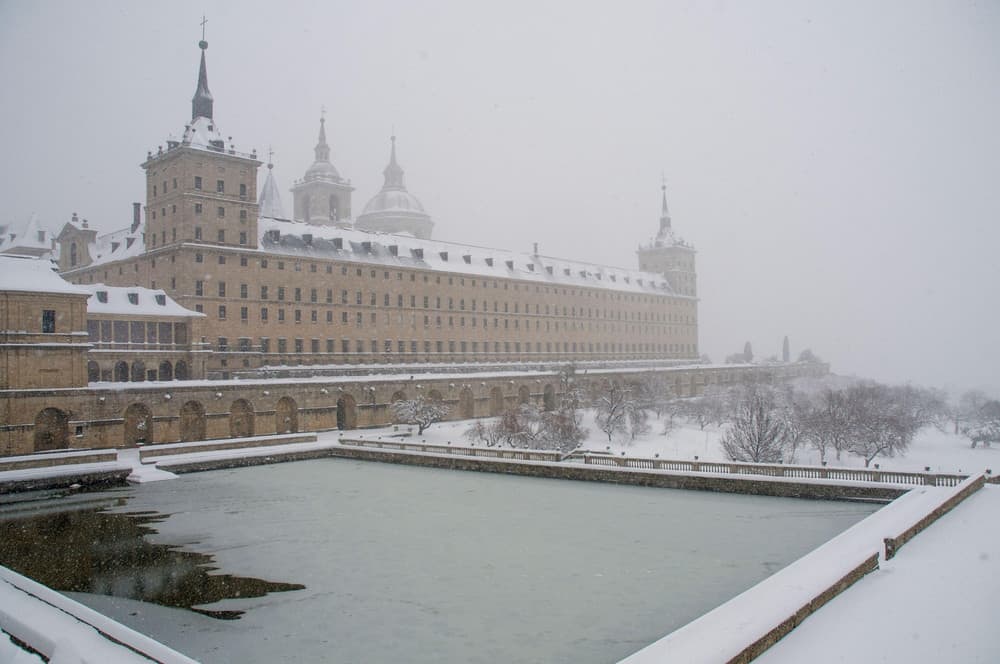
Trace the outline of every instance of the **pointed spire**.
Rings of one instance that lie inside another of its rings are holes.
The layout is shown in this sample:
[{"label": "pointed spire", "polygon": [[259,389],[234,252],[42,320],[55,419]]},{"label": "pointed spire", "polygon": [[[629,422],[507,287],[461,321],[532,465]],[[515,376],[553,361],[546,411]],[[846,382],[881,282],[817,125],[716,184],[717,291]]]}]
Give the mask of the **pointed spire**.
[{"label": "pointed spire", "polygon": [[280,197],[280,193],[273,172],[273,149],[269,153],[269,161],[267,165],[268,169],[265,181],[260,193],[258,203],[260,217],[276,219],[286,219]]},{"label": "pointed spire", "polygon": [[330,162],[330,149],[327,143],[325,128],[325,107],[321,112],[319,135],[317,144],[314,149],[315,153],[315,160],[318,162]]},{"label": "pointed spire", "polygon": [[200,67],[197,88],[194,96],[192,100],[192,120],[201,117],[212,119],[213,115],[213,98],[208,88],[206,59],[205,52],[208,46],[207,42],[204,39],[198,43],[201,51]]},{"label": "pointed spire", "polygon": [[665,177],[661,183],[662,199],[660,223],[660,234],[662,235],[665,231],[669,231],[671,227],[671,221],[668,208],[666,196],[666,188]]},{"label": "pointed spire", "polygon": [[383,190],[395,189],[400,190],[405,190],[404,171],[399,165],[396,158],[396,138],[394,135],[390,137],[391,143],[390,161],[383,172],[385,180]]}]

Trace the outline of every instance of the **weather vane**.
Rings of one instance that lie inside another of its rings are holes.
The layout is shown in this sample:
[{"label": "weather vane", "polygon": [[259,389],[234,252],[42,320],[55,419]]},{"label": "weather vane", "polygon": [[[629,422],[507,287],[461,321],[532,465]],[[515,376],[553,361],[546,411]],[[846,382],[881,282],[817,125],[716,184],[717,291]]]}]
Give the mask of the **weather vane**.
[{"label": "weather vane", "polygon": [[203,15],[201,23],[202,31],[202,41],[205,41],[205,32],[206,28],[205,27],[207,23],[207,19],[205,15]]}]

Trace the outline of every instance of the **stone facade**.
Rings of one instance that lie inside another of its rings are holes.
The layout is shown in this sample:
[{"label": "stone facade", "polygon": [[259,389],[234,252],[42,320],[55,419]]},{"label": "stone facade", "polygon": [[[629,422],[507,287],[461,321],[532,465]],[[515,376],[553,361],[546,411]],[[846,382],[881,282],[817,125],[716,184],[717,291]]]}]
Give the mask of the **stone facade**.
[{"label": "stone facade", "polygon": [[[370,375],[321,379],[281,380],[181,381],[170,384],[96,385],[74,389],[0,390],[0,433],[0,455],[26,454],[47,449],[78,448],[114,448],[153,443],[187,441],[304,431],[359,428],[391,424],[391,402],[424,394],[450,407],[449,420],[497,415],[517,403],[531,402],[546,410],[558,402],[560,380],[557,372],[509,373],[437,375],[433,376]],[[663,370],[676,397],[700,395],[708,385],[737,383],[753,372],[759,380],[784,380],[792,377],[825,373],[826,365],[793,364],[756,367],[680,367]],[[584,388],[592,381],[640,381],[649,371],[603,371],[576,375]]]},{"label": "stone facade", "polygon": [[[72,223],[60,234],[63,275],[73,283],[161,288],[186,308],[205,313],[204,340],[214,352],[207,369],[212,376],[227,377],[232,371],[278,364],[636,360],[647,359],[689,361],[699,358],[693,252],[687,245],[665,248],[685,255],[683,263],[641,259],[647,272],[627,271],[552,258],[413,239],[431,232],[429,215],[403,236],[360,231],[350,227],[350,186],[332,164],[322,122],[315,161],[294,189],[295,218],[308,224],[259,218],[256,187],[258,162],[255,155],[242,155],[225,143],[211,116],[203,51],[193,117],[181,141],[170,141],[143,163],[147,178],[145,225],[109,243]],[[393,149],[379,203],[364,221],[383,230],[405,230],[394,225],[403,213],[399,197],[410,199]],[[65,259],[74,243],[78,243],[75,262]]]}]

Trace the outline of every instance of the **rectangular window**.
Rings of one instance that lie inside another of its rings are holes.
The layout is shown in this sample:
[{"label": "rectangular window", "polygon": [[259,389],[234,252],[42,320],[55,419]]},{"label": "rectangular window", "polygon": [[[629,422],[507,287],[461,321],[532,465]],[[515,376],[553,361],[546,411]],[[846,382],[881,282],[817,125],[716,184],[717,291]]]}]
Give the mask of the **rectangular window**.
[{"label": "rectangular window", "polygon": [[228,341],[226,337],[219,337],[218,340],[217,347],[219,351],[228,351]]},{"label": "rectangular window", "polygon": [[195,176],[194,179],[194,187],[197,191],[202,189],[202,180],[201,176]]},{"label": "rectangular window", "polygon": [[221,304],[218,308],[218,316],[219,320],[225,320],[226,318],[226,306]]},{"label": "rectangular window", "polygon": [[282,323],[285,319],[285,311],[283,308],[279,308],[278,313],[278,321]]},{"label": "rectangular window", "polygon": [[219,297],[226,297],[226,284],[223,280],[218,283],[218,293]]},{"label": "rectangular window", "polygon": [[248,307],[244,306],[240,308],[240,315],[241,321],[245,322],[248,321]]},{"label": "rectangular window", "polygon": [[195,296],[203,296],[203,281],[200,280],[196,280],[195,285]]},{"label": "rectangular window", "polygon": [[303,353],[303,338],[296,338],[294,341],[294,345],[295,353]]},{"label": "rectangular window", "polygon": [[278,289],[277,295],[277,299],[280,301],[284,301],[285,297],[285,289],[283,286],[279,286]]},{"label": "rectangular window", "polygon": [[242,245],[246,245],[247,243],[247,234],[244,230],[239,233],[239,244]]},{"label": "rectangular window", "polygon": [[248,285],[246,284],[241,284],[240,287],[240,296],[243,300],[248,298]]},{"label": "rectangular window", "polygon": [[247,196],[247,188],[246,184],[240,184],[240,197],[245,200]]},{"label": "rectangular window", "polygon": [[219,243],[225,242],[225,231],[220,229],[217,234],[218,240]]},{"label": "rectangular window", "polygon": [[217,193],[224,193],[225,189],[224,184],[224,180],[217,180]]},{"label": "rectangular window", "polygon": [[225,209],[223,206],[219,206],[218,208],[217,206],[217,217],[220,218],[224,218],[225,216]]},{"label": "rectangular window", "polygon": [[286,353],[287,349],[287,339],[283,338],[278,338],[278,353]]},{"label": "rectangular window", "polygon": [[301,301],[301,288],[297,287],[294,290],[294,301],[299,302]]},{"label": "rectangular window", "polygon": [[260,337],[260,349],[262,353],[270,353],[270,339],[265,337]]},{"label": "rectangular window", "polygon": [[319,339],[311,339],[311,353],[320,353],[320,346]]},{"label": "rectangular window", "polygon": [[49,310],[47,309],[42,311],[42,333],[55,333],[55,323],[56,319],[55,314],[55,310]]},{"label": "rectangular window", "polygon": [[268,319],[268,308],[263,306],[260,310],[260,320],[266,322]]}]

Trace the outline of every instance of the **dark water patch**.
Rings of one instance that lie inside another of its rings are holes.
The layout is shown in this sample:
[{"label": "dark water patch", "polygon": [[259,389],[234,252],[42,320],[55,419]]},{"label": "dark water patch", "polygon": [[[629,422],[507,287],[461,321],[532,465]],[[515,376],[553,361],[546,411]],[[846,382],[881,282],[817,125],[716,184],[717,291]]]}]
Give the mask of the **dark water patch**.
[{"label": "dark water patch", "polygon": [[169,545],[152,543],[147,537],[158,532],[153,526],[169,516],[155,512],[108,512],[108,508],[125,506],[128,500],[123,497],[109,500],[89,501],[55,511],[43,508],[35,510],[4,510],[0,522],[0,563],[55,590],[129,598],[171,607],[188,609],[213,618],[228,620],[238,619],[244,611],[210,610],[195,607],[227,599],[262,597],[269,593],[305,589],[304,585],[215,573],[218,569],[212,556]]}]

